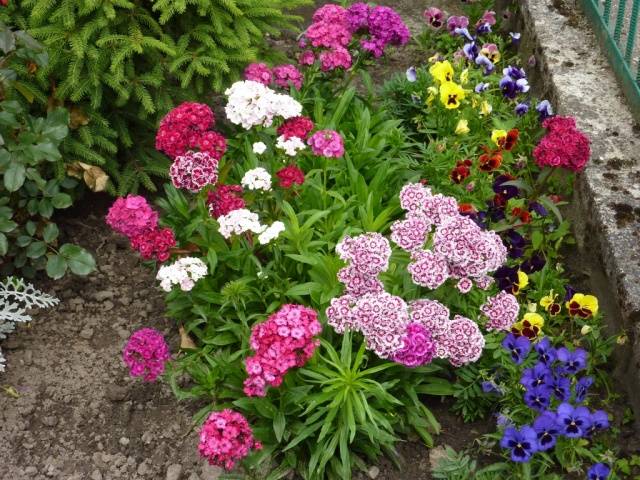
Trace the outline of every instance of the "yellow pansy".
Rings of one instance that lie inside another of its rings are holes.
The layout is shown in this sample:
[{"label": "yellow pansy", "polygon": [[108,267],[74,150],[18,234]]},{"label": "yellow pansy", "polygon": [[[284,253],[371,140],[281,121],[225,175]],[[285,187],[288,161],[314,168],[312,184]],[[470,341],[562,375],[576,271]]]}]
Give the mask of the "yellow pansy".
[{"label": "yellow pansy", "polygon": [[561,308],[560,304],[556,303],[557,294],[554,294],[553,290],[551,290],[548,295],[541,298],[539,303],[551,316],[555,316],[560,312]]},{"label": "yellow pansy", "polygon": [[503,143],[507,136],[507,132],[505,130],[497,129],[492,131],[491,140],[492,138],[492,140],[496,146],[500,146],[501,143]]},{"label": "yellow pansy", "polygon": [[468,82],[469,74],[469,69],[467,68],[463,70],[460,75],[460,82],[463,86],[464,85]]},{"label": "yellow pansy", "polygon": [[529,282],[527,274],[523,272],[519,269],[517,273],[518,277],[518,282],[513,285],[512,290],[513,293],[516,294],[527,286]]},{"label": "yellow pansy", "polygon": [[518,335],[525,336],[530,339],[535,339],[541,332],[544,325],[544,318],[540,315],[536,313],[527,313],[523,316],[522,320],[516,323],[512,327],[512,333]]},{"label": "yellow pansy", "polygon": [[570,315],[574,316],[578,316],[582,318],[587,318],[597,314],[598,310],[598,301],[596,297],[592,295],[585,295],[577,292],[566,304]]},{"label": "yellow pansy", "polygon": [[451,109],[457,109],[460,105],[461,100],[465,99],[465,90],[459,85],[453,82],[444,82],[440,87],[440,99],[442,103],[446,108]]},{"label": "yellow pansy", "polygon": [[464,119],[460,119],[456,127],[455,132],[458,135],[466,135],[470,130],[468,126],[468,120]]},{"label": "yellow pansy", "polygon": [[480,109],[480,116],[484,116],[488,115],[492,113],[492,106],[486,100],[482,102]]},{"label": "yellow pansy", "polygon": [[441,62],[437,62],[429,68],[429,73],[441,84],[448,82],[452,82],[454,74],[454,70],[452,66],[449,61],[445,61]]}]

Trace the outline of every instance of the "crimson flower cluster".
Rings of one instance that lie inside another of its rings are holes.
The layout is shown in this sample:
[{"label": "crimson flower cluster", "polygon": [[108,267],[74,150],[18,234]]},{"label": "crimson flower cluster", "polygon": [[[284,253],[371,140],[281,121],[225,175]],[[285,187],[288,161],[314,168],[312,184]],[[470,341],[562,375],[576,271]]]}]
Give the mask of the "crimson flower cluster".
[{"label": "crimson flower cluster", "polygon": [[300,138],[302,140],[306,140],[309,134],[314,128],[314,123],[311,118],[304,116],[297,116],[285,120],[282,125],[279,126],[277,130],[278,135],[284,136],[285,140],[288,140],[294,137]]},{"label": "crimson flower cluster", "polygon": [[145,381],[154,381],[165,371],[165,365],[170,358],[170,353],[169,348],[162,334],[156,330],[151,328],[143,328],[133,333],[125,346],[123,350],[122,357],[124,362],[130,370],[130,375],[134,377],[142,376]]},{"label": "crimson flower cluster", "polygon": [[215,125],[215,117],[210,107],[201,103],[185,102],[172,110],[161,120],[156,137],[156,149],[163,152],[173,159],[184,154],[190,150],[197,150],[208,153],[212,157],[218,160],[223,156],[226,150],[226,140],[220,133],[210,130]]},{"label": "crimson flower cluster", "polygon": [[223,468],[229,471],[233,469],[237,462],[243,459],[253,450],[258,450],[262,449],[262,444],[256,440],[246,418],[241,414],[230,409],[226,409],[218,412],[212,412],[203,424],[200,431],[200,439],[198,447],[201,456],[207,459],[209,464]]},{"label": "crimson flower cluster", "polygon": [[590,157],[591,152],[590,147],[590,142],[586,135],[577,129],[575,119],[571,117],[554,116],[543,121],[543,125],[547,130],[546,134],[535,148],[533,154],[536,162],[539,167],[562,167],[577,172],[583,170]]},{"label": "crimson flower cluster", "polygon": [[231,212],[245,207],[245,202],[242,196],[243,188],[239,185],[218,185],[215,190],[208,192],[207,201],[211,215],[216,219]]},{"label": "crimson flower cluster", "polygon": [[257,353],[245,359],[245,366],[249,376],[244,383],[244,392],[249,396],[265,396],[267,386],[278,387],[282,382],[285,374],[294,367],[302,367],[312,356],[320,342],[314,337],[321,332],[322,327],[317,318],[317,312],[301,305],[285,304],[265,321],[253,327],[250,339],[251,348]]},{"label": "crimson flower cluster", "polygon": [[130,241],[132,248],[138,251],[145,260],[155,259],[161,262],[166,261],[170,256],[170,250],[176,243],[173,231],[168,228],[158,228],[158,214],[153,210],[144,197],[130,195],[124,198],[118,198],[110,208],[106,218],[107,224],[115,231],[127,237]]},{"label": "crimson flower cluster", "polygon": [[292,187],[294,184],[301,185],[304,183],[305,175],[303,171],[295,165],[289,165],[276,172],[276,175],[279,179],[279,183],[280,187],[287,189]]}]

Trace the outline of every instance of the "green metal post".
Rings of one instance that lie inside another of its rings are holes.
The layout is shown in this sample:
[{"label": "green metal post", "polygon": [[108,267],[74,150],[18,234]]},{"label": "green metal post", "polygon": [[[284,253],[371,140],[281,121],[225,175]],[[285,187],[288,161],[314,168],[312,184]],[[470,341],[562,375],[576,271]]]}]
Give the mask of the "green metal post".
[{"label": "green metal post", "polygon": [[[625,54],[625,58],[630,66],[632,63],[632,56],[634,48],[634,44],[636,39],[636,35],[638,18],[640,11],[640,0],[634,0],[633,3],[630,20],[630,27],[628,35],[626,49]],[[638,70],[640,71],[640,67]]]},{"label": "green metal post", "polygon": [[614,34],[614,38],[615,42],[619,45],[620,43],[620,39],[625,18],[626,4],[628,0],[620,0],[617,13]]}]

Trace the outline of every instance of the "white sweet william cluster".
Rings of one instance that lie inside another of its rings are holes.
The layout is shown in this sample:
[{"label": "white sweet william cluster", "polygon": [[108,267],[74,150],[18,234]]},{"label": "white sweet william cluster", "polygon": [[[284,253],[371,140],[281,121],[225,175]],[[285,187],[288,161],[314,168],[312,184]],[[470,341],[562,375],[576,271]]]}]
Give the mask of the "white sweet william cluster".
[{"label": "white sweet william cluster", "polygon": [[255,126],[271,126],[274,117],[282,117],[286,119],[300,115],[302,111],[302,105],[291,97],[284,94],[279,94],[262,84],[254,81],[247,80],[234,83],[225,93],[229,99],[225,109],[227,117],[232,123],[239,125],[248,130]]},{"label": "white sweet william cluster", "polygon": [[240,235],[246,232],[250,232],[259,235],[258,240],[260,244],[265,245],[278,238],[279,234],[285,230],[285,226],[283,222],[279,221],[275,221],[272,225],[268,226],[261,224],[258,215],[245,208],[230,211],[227,215],[222,215],[217,219],[219,224],[219,231],[227,240],[233,235]]},{"label": "white sweet william cluster", "polygon": [[249,190],[256,190],[271,191],[271,176],[263,167],[259,167],[250,170],[245,173],[241,180],[242,186]]},{"label": "white sweet william cluster", "polygon": [[272,225],[268,227],[259,235],[258,239],[260,244],[264,245],[269,243],[276,238],[285,230],[285,226],[283,222],[279,221],[275,221]]},{"label": "white sweet william cluster", "polygon": [[284,150],[287,155],[292,156],[296,156],[298,151],[305,150],[306,146],[303,140],[298,137],[290,137],[288,140],[285,135],[280,135],[277,139],[276,147],[282,150]]},{"label": "white sweet william cluster", "polygon": [[222,236],[228,239],[233,235],[240,235],[246,232],[252,232],[258,234],[262,233],[265,227],[260,222],[258,215],[245,208],[230,211],[227,215],[222,215],[217,219],[219,224],[219,231]]},{"label": "white sweet william cluster", "polygon": [[259,155],[263,154],[267,149],[266,143],[262,142],[254,142],[252,146],[253,152]]},{"label": "white sweet william cluster", "polygon": [[156,277],[160,282],[160,287],[165,291],[169,292],[174,285],[179,285],[182,291],[190,291],[198,280],[206,276],[208,272],[207,266],[201,259],[193,257],[184,257],[169,265],[165,265],[160,268]]}]

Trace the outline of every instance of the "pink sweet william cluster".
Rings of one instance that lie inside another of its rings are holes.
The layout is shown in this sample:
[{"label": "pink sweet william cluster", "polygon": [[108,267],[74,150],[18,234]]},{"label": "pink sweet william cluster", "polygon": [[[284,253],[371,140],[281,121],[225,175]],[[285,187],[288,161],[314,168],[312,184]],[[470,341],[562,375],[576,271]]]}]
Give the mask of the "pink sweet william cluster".
[{"label": "pink sweet william cluster", "polygon": [[258,450],[262,449],[262,444],[254,438],[253,432],[246,418],[241,414],[230,409],[211,413],[202,426],[200,432],[200,439],[198,447],[201,456],[208,460],[209,464],[223,468],[229,471],[235,467],[236,463],[246,457],[253,450]]},{"label": "pink sweet william cluster", "polygon": [[215,117],[210,107],[204,104],[192,102],[185,102],[172,110],[161,120],[156,137],[156,149],[163,152],[173,159],[184,154],[190,150],[197,150],[208,153],[212,157],[218,160],[223,156],[226,150],[226,139],[217,132],[210,130],[215,125]]},{"label": "pink sweet william cluster", "polygon": [[410,34],[408,29],[398,14],[392,8],[380,6],[371,7],[366,3],[358,2],[346,9],[338,5],[328,4],[320,8],[314,13],[313,22],[306,31],[300,43],[301,48],[306,48],[300,56],[299,60],[302,65],[311,65],[319,58],[322,71],[330,71],[340,68],[347,69],[351,67],[352,61],[352,56],[348,49],[355,33],[361,35],[360,44],[363,49],[371,53],[377,58],[383,55],[387,45],[404,45],[408,42]]},{"label": "pink sweet william cluster", "polygon": [[560,167],[577,172],[583,170],[591,155],[590,142],[586,135],[577,129],[575,119],[571,117],[554,116],[544,120],[543,125],[547,130],[546,134],[532,152],[538,167]]},{"label": "pink sweet william cluster", "polygon": [[[407,212],[404,219],[394,222],[391,227],[391,239],[401,248],[411,253],[412,261],[407,268],[415,284],[432,289],[438,288],[450,278],[457,280],[457,288],[463,293],[469,292],[474,282],[481,288],[486,289],[491,285],[492,279],[488,274],[496,270],[507,260],[507,250],[499,236],[495,232],[484,230],[469,218],[460,214],[457,202],[454,198],[439,194],[433,195],[429,188],[419,183],[404,185],[400,193],[400,205]],[[430,237],[431,249],[426,251],[423,246]]]},{"label": "pink sweet william cluster", "polygon": [[294,367],[302,367],[312,356],[320,341],[314,338],[322,329],[315,311],[301,305],[288,304],[283,306],[264,322],[256,325],[252,330],[250,344],[256,354],[246,359],[245,364],[248,376],[244,383],[244,392],[249,396],[265,396],[267,386],[278,387],[282,382],[285,374]]},{"label": "pink sweet william cluster", "polygon": [[130,370],[130,375],[134,377],[142,376],[145,381],[153,382],[165,371],[165,365],[170,358],[170,353],[169,348],[162,334],[156,330],[151,328],[143,328],[133,333],[125,346],[123,350],[122,357],[124,362]]},{"label": "pink sweet william cluster", "polygon": [[333,158],[341,158],[344,154],[344,143],[340,134],[333,130],[319,130],[312,135],[307,142],[315,155]]},{"label": "pink sweet william cluster", "polygon": [[150,206],[145,198],[141,196],[130,195],[123,198],[118,198],[110,208],[106,218],[106,223],[115,231],[127,237],[131,243],[131,247],[139,252],[145,260],[155,259],[164,263],[170,256],[170,250],[176,243],[173,231],[168,228],[158,228],[158,214]]},{"label": "pink sweet william cluster", "polygon": [[513,324],[517,322],[519,313],[519,304],[517,298],[513,295],[505,291],[500,291],[497,295],[488,298],[486,302],[480,307],[480,311],[489,319],[484,327],[488,330],[505,331],[510,332]]},{"label": "pink sweet william cluster", "polygon": [[106,217],[106,223],[116,232],[130,238],[139,235],[148,231],[156,229],[158,222],[158,216],[157,212],[153,210],[144,197],[135,195],[129,195],[117,199],[110,208]]},{"label": "pink sweet william cluster", "polygon": [[294,65],[289,64],[280,65],[272,68],[263,63],[252,63],[245,68],[244,75],[244,79],[258,82],[269,87],[273,84],[279,87],[288,90],[292,84],[297,90],[301,89],[303,82],[303,75]]},{"label": "pink sweet william cluster", "polygon": [[[337,254],[349,264],[338,272],[338,278],[345,286],[345,295],[333,299],[326,311],[328,322],[339,334],[346,330],[359,331],[365,338],[367,348],[375,352],[379,357],[392,360],[410,367],[415,367],[429,363],[434,358],[448,358],[452,364],[458,366],[477,360],[481,354],[484,344],[484,337],[475,323],[467,318],[460,322],[457,316],[452,322],[448,308],[434,300],[418,300],[407,304],[402,298],[386,293],[378,275],[388,269],[391,250],[388,240],[378,233],[368,233],[355,237],[345,237],[336,247]],[[462,328],[468,335],[462,339],[459,334]]]}]

